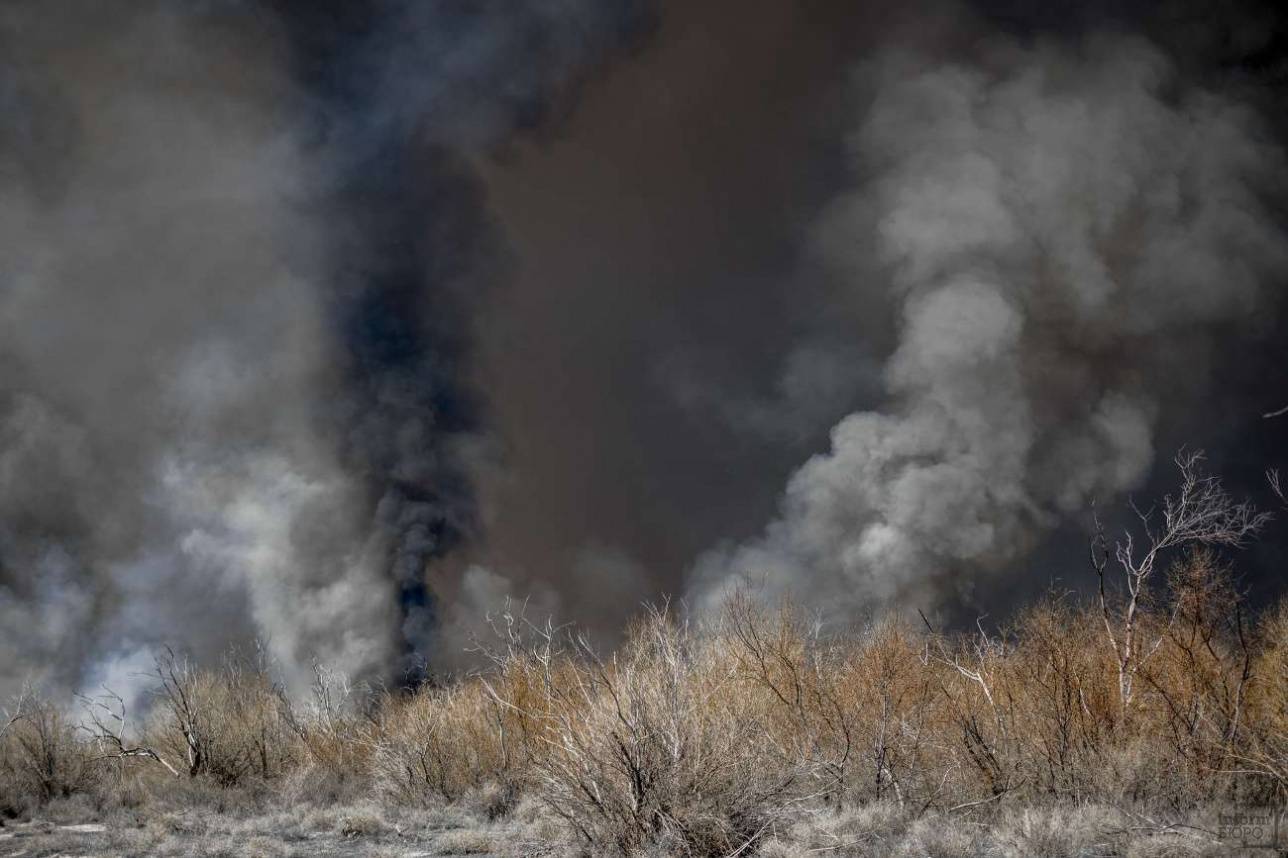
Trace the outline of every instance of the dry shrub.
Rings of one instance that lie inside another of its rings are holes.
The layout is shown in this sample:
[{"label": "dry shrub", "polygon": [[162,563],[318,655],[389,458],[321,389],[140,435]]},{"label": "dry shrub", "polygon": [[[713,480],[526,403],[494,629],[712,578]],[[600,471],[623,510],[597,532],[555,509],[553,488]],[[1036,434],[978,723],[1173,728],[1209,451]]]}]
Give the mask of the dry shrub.
[{"label": "dry shrub", "polygon": [[[539,828],[577,838],[593,854],[741,855],[815,849],[854,850],[853,854],[969,854],[984,847],[977,820],[997,819],[990,854],[1034,854],[1093,843],[1100,817],[1065,817],[1067,808],[1131,808],[1177,819],[1199,805],[1280,801],[1288,794],[1288,601],[1258,620],[1248,617],[1228,567],[1201,549],[1181,554],[1155,589],[1133,593],[1131,660],[1109,637],[1124,614],[1108,596],[1086,603],[1054,596],[1020,613],[1008,627],[949,634],[892,616],[863,628],[824,630],[790,606],[765,606],[740,593],[710,626],[690,625],[664,608],[646,612],[614,655],[604,659],[583,638],[506,615],[488,670],[445,686],[365,697],[323,668],[307,701],[288,701],[261,662],[234,660],[202,671],[170,655],[157,663],[157,710],[140,740],[179,770],[176,778],[148,757],[123,755],[127,745],[81,735],[57,708],[28,700],[0,737],[0,787],[10,812],[86,789],[125,792],[144,780],[166,801],[239,813],[284,799],[325,800],[319,784],[346,781],[408,804],[441,806],[478,821],[514,814],[512,825],[537,829],[531,802],[540,801],[561,823]],[[1163,829],[1150,843],[1182,842]]]},{"label": "dry shrub", "polygon": [[76,724],[51,702],[30,694],[23,700],[21,717],[15,719],[0,739],[0,810],[13,815],[34,806],[77,794],[94,787],[96,771],[91,760],[89,747],[78,739]]},{"label": "dry shrub", "polygon": [[1228,568],[1200,549],[1172,566],[1167,587],[1138,606],[1134,630],[1141,648],[1133,696],[1123,701],[1115,655],[1098,608],[1052,597],[1025,611],[1008,629],[947,636],[887,619],[863,631],[824,636],[791,609],[766,610],[740,594],[731,601],[708,657],[727,657],[747,689],[740,712],[764,725],[770,747],[818,782],[820,796],[831,805],[887,799],[916,808],[962,809],[999,801],[1147,804],[1179,811],[1211,800],[1265,799],[1284,786],[1288,687],[1284,641],[1288,620],[1282,610],[1271,615],[1256,632],[1249,625]]},{"label": "dry shrub", "polygon": [[1056,800],[1067,799],[1077,804],[1103,791],[1106,744],[1115,731],[1118,718],[1116,690],[1110,678],[1115,674],[1109,653],[1101,644],[1096,616],[1063,600],[1048,599],[1023,614],[1015,627],[1015,643],[1009,651],[1004,697],[1008,726],[1016,732],[1014,747],[1019,756],[1020,777],[1031,793]]},{"label": "dry shrub", "polygon": [[151,728],[153,746],[169,761],[179,761],[190,777],[205,777],[224,787],[236,786],[254,778],[265,780],[281,777],[296,761],[296,749],[288,718],[284,717],[282,694],[264,664],[229,656],[220,670],[202,670],[169,652],[155,663],[158,705]]},{"label": "dry shrub", "polygon": [[320,664],[314,664],[314,680],[306,699],[300,703],[280,694],[279,711],[299,748],[297,765],[288,782],[286,791],[293,800],[308,799],[316,803],[333,804],[352,799],[371,785],[371,751],[377,724],[377,699],[368,694],[366,688],[355,688],[346,676]]},{"label": "dry shrub", "polygon": [[376,783],[395,800],[421,805],[444,801],[452,802],[490,782],[502,781],[506,776],[507,763],[495,717],[496,705],[480,683],[469,683],[449,688],[427,688],[410,697],[389,696],[384,701],[377,731],[372,741],[372,766]]},{"label": "dry shrub", "polygon": [[750,708],[719,639],[703,638],[661,610],[653,610],[635,626],[621,650],[611,660],[600,660],[583,640],[572,641],[573,653],[563,658],[547,635],[544,646],[526,652],[510,651],[509,658],[525,661],[523,668],[511,668],[510,675],[542,677],[535,690],[526,683],[520,686],[525,697],[515,699],[506,685],[491,686],[499,701],[528,724],[529,750],[537,795],[593,847],[627,854],[661,841],[675,854],[722,855],[743,848],[763,836],[772,817],[802,780],[797,769],[769,746],[764,725]]},{"label": "dry shrub", "polygon": [[99,807],[141,804],[145,799],[242,812],[276,800],[324,802],[374,786],[393,800],[422,806],[455,803],[482,819],[504,817],[525,796],[537,797],[593,850],[624,852],[658,846],[680,854],[722,854],[780,832],[791,808],[810,806],[841,813],[871,805],[897,807],[900,814],[971,814],[1024,806],[1148,806],[1179,813],[1208,802],[1282,800],[1288,780],[1288,602],[1257,621],[1246,617],[1228,567],[1197,551],[1172,567],[1167,587],[1139,603],[1136,634],[1142,648],[1129,701],[1122,697],[1117,662],[1099,605],[1051,598],[1022,613],[1006,629],[945,635],[895,618],[826,634],[791,607],[759,605],[744,595],[734,598],[718,622],[698,628],[657,609],[632,628],[615,656],[601,659],[583,639],[510,619],[489,670],[442,687],[364,698],[321,668],[310,699],[290,703],[260,665],[242,660],[202,671],[174,658],[158,663],[158,705],[140,741],[179,770],[178,780],[151,759],[114,754],[55,707],[29,700],[0,741],[0,779],[9,813],[86,789]]},{"label": "dry shrub", "polygon": [[377,808],[352,809],[340,815],[336,822],[335,829],[341,836],[346,838],[369,837],[378,836],[390,830],[391,826]]},{"label": "dry shrub", "polygon": [[922,662],[924,641],[905,624],[891,616],[858,633],[823,636],[817,626],[787,604],[771,611],[743,593],[738,593],[727,603],[719,630],[722,655],[731,662],[744,687],[744,706],[756,706],[782,762],[807,774],[824,804],[842,807],[854,801],[880,801],[925,793],[928,770],[927,719],[937,688]]},{"label": "dry shrub", "polygon": [[1288,799],[1288,598],[1284,598],[1274,611],[1267,614],[1256,633],[1257,648],[1253,656],[1247,706],[1248,712],[1245,731],[1246,747],[1235,749],[1232,768],[1249,771],[1260,777],[1267,786],[1265,801],[1281,803]]}]

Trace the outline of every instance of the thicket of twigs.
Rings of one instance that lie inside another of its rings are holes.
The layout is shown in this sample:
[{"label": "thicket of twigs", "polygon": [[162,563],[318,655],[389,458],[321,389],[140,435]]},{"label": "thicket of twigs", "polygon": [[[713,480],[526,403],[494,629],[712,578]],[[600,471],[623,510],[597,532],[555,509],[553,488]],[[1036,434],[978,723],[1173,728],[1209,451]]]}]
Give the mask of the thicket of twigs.
[{"label": "thicket of twigs", "polygon": [[133,724],[111,694],[85,700],[77,713],[26,696],[0,718],[0,805],[10,810],[82,791],[104,801],[141,801],[178,783],[201,783],[224,789],[259,787],[317,800],[351,791],[378,791],[396,803],[433,804],[485,797],[490,812],[502,816],[520,795],[533,795],[565,822],[569,836],[596,852],[628,853],[659,842],[678,855],[753,854],[756,843],[799,810],[893,803],[913,814],[974,811],[1020,803],[1128,806],[1176,811],[1216,802],[1277,802],[1288,796],[1288,601],[1252,617],[1214,546],[1241,544],[1266,522],[1252,508],[1235,504],[1188,459],[1182,461],[1182,488],[1130,540],[1097,540],[1091,562],[1103,585],[1089,601],[1054,596],[1022,613],[1005,629],[943,633],[915,614],[848,629],[821,628],[792,606],[764,606],[748,593],[733,597],[719,617],[697,624],[664,607],[645,612],[616,653],[603,656],[576,634],[511,613],[498,618],[486,670],[444,686],[373,694],[319,668],[312,695],[302,703],[281,693],[267,664],[237,658],[216,669],[200,669],[167,652],[155,664],[155,703],[143,723]]}]

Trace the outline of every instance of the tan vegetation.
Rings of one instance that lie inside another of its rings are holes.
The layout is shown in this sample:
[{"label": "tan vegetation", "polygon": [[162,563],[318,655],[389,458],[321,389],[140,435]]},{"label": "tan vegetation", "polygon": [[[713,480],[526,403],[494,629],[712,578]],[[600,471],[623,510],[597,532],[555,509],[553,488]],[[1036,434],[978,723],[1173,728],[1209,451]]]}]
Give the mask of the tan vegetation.
[{"label": "tan vegetation", "polygon": [[[487,819],[503,817],[523,794],[537,797],[588,847],[629,854],[661,842],[680,854],[727,855],[765,840],[810,810],[841,812],[878,804],[916,815],[966,812],[989,806],[1104,806],[1178,813],[1225,800],[1277,802],[1288,788],[1288,603],[1255,622],[1245,619],[1227,570],[1209,553],[1195,552],[1173,567],[1169,594],[1138,616],[1151,650],[1130,700],[1121,698],[1115,651],[1106,640],[1099,607],[1054,597],[1025,612],[1004,631],[949,635],[894,618],[843,634],[824,635],[791,607],[766,608],[744,594],[731,602],[719,624],[698,629],[660,608],[643,617],[614,656],[599,659],[585,642],[542,626],[520,634],[517,616],[492,669],[450,685],[366,701],[325,702],[326,681],[318,682],[323,701],[292,705],[263,673],[230,664],[214,672],[178,667],[138,737],[114,746],[48,704],[29,700],[4,739],[0,768],[10,809],[85,791],[109,803],[115,794],[163,794],[181,782],[290,791],[303,779],[330,784],[347,779],[350,795],[376,790],[391,803],[427,807],[471,801]],[[190,710],[175,711],[172,695],[187,699]],[[139,746],[157,757],[118,753]]]},{"label": "tan vegetation", "polygon": [[[718,618],[697,624],[669,605],[646,612],[614,654],[602,655],[577,634],[509,612],[496,619],[496,639],[480,648],[488,666],[474,675],[412,692],[372,692],[320,668],[309,700],[290,700],[272,680],[271,666],[256,659],[230,659],[216,669],[198,668],[167,652],[156,662],[155,697],[147,720],[128,730],[120,698],[88,700],[81,721],[29,695],[6,710],[0,742],[0,788],[8,812],[77,794],[111,807],[171,801],[184,794],[200,805],[239,790],[275,802],[334,802],[361,797],[423,812],[453,804],[485,820],[511,819],[522,800],[545,807],[547,834],[595,854],[795,854],[858,813],[870,828],[889,816],[909,838],[929,837],[926,820],[994,816],[1032,840],[1080,809],[1101,808],[1177,833],[1163,822],[1227,803],[1282,803],[1288,795],[1288,602],[1250,617],[1229,567],[1210,544],[1237,544],[1260,522],[1248,509],[1226,506],[1242,529],[1235,540],[1200,534],[1160,544],[1147,528],[1149,575],[1124,541],[1117,549],[1126,586],[1116,587],[1104,542],[1093,564],[1105,583],[1089,600],[1054,593],[1003,627],[944,633],[923,617],[888,616],[859,628],[826,629],[790,605],[763,605],[749,592],[735,595]],[[369,812],[338,824],[358,834],[379,824]],[[794,847],[791,832],[813,819]],[[1188,483],[1212,497],[1214,483]]]}]

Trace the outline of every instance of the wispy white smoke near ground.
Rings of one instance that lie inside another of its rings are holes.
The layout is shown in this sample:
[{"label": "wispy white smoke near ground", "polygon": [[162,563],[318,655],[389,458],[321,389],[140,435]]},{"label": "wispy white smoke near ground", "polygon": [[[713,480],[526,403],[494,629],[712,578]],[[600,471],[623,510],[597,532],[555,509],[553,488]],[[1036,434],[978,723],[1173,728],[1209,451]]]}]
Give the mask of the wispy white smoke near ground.
[{"label": "wispy white smoke near ground", "polygon": [[1210,336],[1224,323],[1249,321],[1272,304],[1286,263],[1284,236],[1258,197],[1284,180],[1284,163],[1250,111],[1219,95],[1185,86],[1162,55],[1141,41],[1101,37],[1073,47],[995,43],[958,60],[889,50],[859,73],[870,100],[851,139],[856,188],[837,202],[820,239],[851,272],[856,291],[884,282],[898,307],[900,339],[884,370],[889,407],[850,415],[832,429],[831,450],[809,460],[790,478],[778,517],[758,540],[705,555],[694,572],[694,592],[712,600],[743,579],[811,605],[846,612],[902,601],[933,604],[954,588],[990,587],[986,574],[1010,568],[1061,518],[1138,486],[1153,461],[1157,393],[1171,377],[1196,371]]}]

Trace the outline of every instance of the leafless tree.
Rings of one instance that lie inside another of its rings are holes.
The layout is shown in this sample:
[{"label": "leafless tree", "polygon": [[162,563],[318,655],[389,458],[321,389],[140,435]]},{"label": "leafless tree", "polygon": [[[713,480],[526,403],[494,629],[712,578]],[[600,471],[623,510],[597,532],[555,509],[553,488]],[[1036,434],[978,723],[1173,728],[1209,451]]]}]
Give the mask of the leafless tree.
[{"label": "leafless tree", "polygon": [[30,682],[24,682],[19,692],[4,706],[0,708],[0,741],[2,741],[11,729],[25,718],[30,707],[33,694]]},{"label": "leafless tree", "polygon": [[203,712],[196,694],[197,673],[194,667],[185,659],[178,656],[167,646],[164,653],[155,658],[153,675],[159,680],[158,692],[183,737],[189,776],[195,776],[207,770],[208,756],[208,735],[207,714]]},{"label": "leafless tree", "polygon": [[[1097,515],[1090,560],[1099,578],[1099,602],[1108,640],[1117,660],[1120,701],[1125,709],[1132,701],[1135,677],[1164,639],[1162,632],[1149,641],[1140,640],[1140,625],[1149,597],[1149,582],[1162,560],[1176,550],[1197,545],[1241,547],[1265,525],[1270,516],[1248,502],[1236,502],[1224,489],[1219,478],[1202,473],[1203,452],[1182,452],[1174,459],[1182,477],[1179,491],[1164,497],[1160,523],[1153,509],[1143,510],[1133,504],[1143,539],[1129,529],[1111,547]],[[1111,555],[1121,569],[1126,589],[1126,601],[1120,606],[1111,605],[1107,581]],[[1165,623],[1169,628],[1174,616]]]},{"label": "leafless tree", "polygon": [[43,801],[68,796],[84,788],[89,781],[89,766],[83,748],[77,740],[74,725],[69,724],[60,708],[49,702],[32,696],[25,704],[21,720],[13,724],[13,734],[16,753],[16,767],[21,775],[25,792]]},{"label": "leafless tree", "polygon": [[953,669],[963,677],[979,686],[990,708],[996,711],[997,705],[992,690],[993,680],[992,676],[997,663],[1005,657],[1006,649],[1004,640],[989,635],[983,626],[983,617],[976,618],[977,636],[970,639],[971,660],[974,666],[963,662],[960,654],[950,651],[922,611],[917,611],[936,644],[937,654],[931,654],[928,641],[925,652],[926,661],[934,660]]},{"label": "leafless tree", "polygon": [[313,679],[308,700],[301,705],[293,704],[283,688],[277,689],[282,714],[290,730],[307,745],[314,733],[329,731],[342,720],[353,694],[351,686],[347,676],[319,662],[312,664]]},{"label": "leafless tree", "polygon": [[300,702],[291,700],[282,687],[276,689],[280,714],[284,725],[296,738],[314,765],[322,766],[339,773],[363,766],[358,760],[370,754],[372,745],[378,742],[375,729],[379,716],[378,698],[367,685],[354,685],[346,674],[316,661],[312,667],[314,677],[307,700]]},{"label": "leafless tree", "polygon": [[148,759],[158,763],[177,778],[181,773],[152,748],[127,742],[128,730],[127,710],[124,700],[118,695],[105,687],[98,698],[80,697],[86,709],[87,722],[83,722],[80,727],[101,752],[95,760],[114,760],[123,761],[130,758]]},{"label": "leafless tree", "polygon": [[[951,669],[980,689],[992,723],[981,723],[973,707],[958,705],[947,687],[943,688],[945,697],[954,707],[954,719],[959,725],[969,761],[988,782],[991,795],[986,801],[994,800],[1016,788],[1014,773],[1004,760],[1003,744],[1009,741],[1011,730],[1008,701],[997,694],[999,676],[1007,655],[1007,646],[1004,637],[990,635],[983,626],[984,617],[977,617],[976,626],[978,634],[963,638],[950,648],[943,636],[935,630],[924,613],[917,611],[930,634],[923,651],[923,666],[936,662]],[[963,809],[983,802],[972,802],[953,809]],[[933,641],[935,652],[930,649]]]}]

